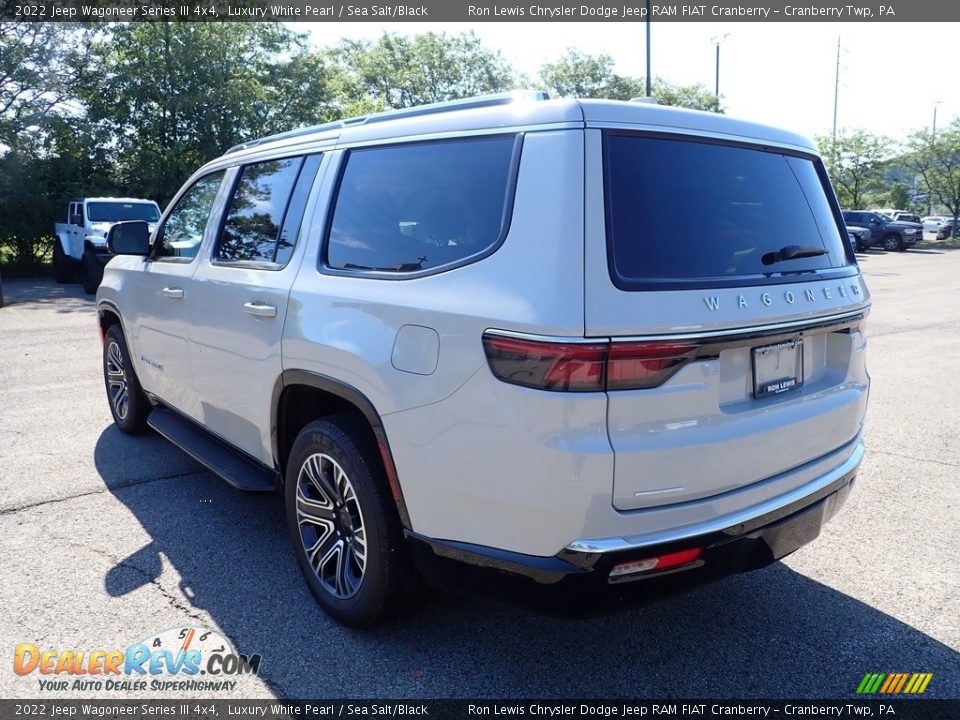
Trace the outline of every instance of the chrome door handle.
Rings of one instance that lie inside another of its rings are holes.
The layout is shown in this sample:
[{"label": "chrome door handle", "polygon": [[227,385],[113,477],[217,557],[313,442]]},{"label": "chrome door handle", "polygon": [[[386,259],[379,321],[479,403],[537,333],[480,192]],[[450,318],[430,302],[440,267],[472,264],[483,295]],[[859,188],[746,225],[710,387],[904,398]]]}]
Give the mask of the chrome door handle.
[{"label": "chrome door handle", "polygon": [[255,316],[273,318],[277,316],[277,309],[275,306],[259,303],[249,302],[244,304],[244,308],[247,313]]},{"label": "chrome door handle", "polygon": [[165,287],[161,291],[164,296],[171,298],[183,298],[184,292],[181,288]]}]

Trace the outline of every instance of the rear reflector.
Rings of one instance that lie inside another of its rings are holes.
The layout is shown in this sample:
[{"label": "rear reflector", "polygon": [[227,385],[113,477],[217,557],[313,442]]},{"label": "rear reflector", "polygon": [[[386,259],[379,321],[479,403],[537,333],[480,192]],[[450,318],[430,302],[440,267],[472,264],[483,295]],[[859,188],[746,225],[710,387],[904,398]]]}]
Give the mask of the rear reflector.
[{"label": "rear reflector", "polygon": [[692,548],[690,549],[635,561],[626,562],[614,566],[608,577],[611,582],[626,576],[655,571],[661,571],[686,565],[693,563],[701,556],[702,548]]},{"label": "rear reflector", "polygon": [[663,383],[684,364],[695,356],[699,346],[692,343],[664,342],[630,342],[564,343],[484,333],[483,343],[487,358],[494,375],[505,382],[533,388],[555,391],[594,392],[609,390],[636,389],[654,387]]}]

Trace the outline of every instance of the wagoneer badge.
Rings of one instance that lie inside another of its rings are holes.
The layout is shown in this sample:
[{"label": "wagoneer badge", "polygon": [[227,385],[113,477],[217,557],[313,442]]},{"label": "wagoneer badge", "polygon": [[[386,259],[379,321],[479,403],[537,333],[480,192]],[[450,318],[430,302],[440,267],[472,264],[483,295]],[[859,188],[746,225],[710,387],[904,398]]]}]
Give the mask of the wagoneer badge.
[{"label": "wagoneer badge", "polygon": [[[766,306],[782,301],[790,306],[799,302],[810,303],[817,302],[820,297],[827,300],[832,300],[836,296],[847,298],[861,298],[861,289],[858,283],[850,283],[849,286],[839,285],[834,288],[825,286],[815,289],[805,289],[801,292],[787,290],[782,293],[766,291],[762,292],[756,300]],[[719,295],[710,295],[703,298],[708,308],[715,311],[720,309],[721,299]],[[739,309],[748,308],[750,302],[746,296],[739,293],[736,297],[736,304]]]}]

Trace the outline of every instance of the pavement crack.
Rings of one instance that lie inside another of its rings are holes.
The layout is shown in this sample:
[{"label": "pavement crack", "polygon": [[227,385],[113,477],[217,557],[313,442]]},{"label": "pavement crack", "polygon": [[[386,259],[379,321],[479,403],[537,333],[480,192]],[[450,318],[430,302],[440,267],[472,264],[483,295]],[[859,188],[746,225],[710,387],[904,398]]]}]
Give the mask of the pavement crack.
[{"label": "pavement crack", "polygon": [[947,327],[951,327],[957,325],[956,321],[952,320],[947,322],[924,325],[918,325],[897,329],[885,331],[868,331],[868,339],[883,337],[902,334],[918,332]]},{"label": "pavement crack", "polygon": [[870,448],[868,452],[872,455],[875,454],[887,455],[900,458],[911,460],[915,462],[926,463],[931,463],[956,468],[960,468],[960,463],[951,462],[936,460],[928,458],[918,458],[905,454],[898,453]]},{"label": "pavement crack", "polygon": [[108,560],[117,568],[123,568],[131,571],[141,577],[167,600],[168,604],[176,610],[193,619],[200,622],[205,622],[209,619],[181,601],[176,595],[165,588],[157,577],[152,573],[126,558],[121,559],[101,548],[78,542],[70,538],[60,537],[63,541],[78,548],[90,551]]},{"label": "pavement crack", "polygon": [[83,497],[121,490],[127,488],[160,481],[178,479],[203,474],[207,470],[196,470],[194,471],[177,473],[163,476],[147,478],[134,478],[119,481],[109,486],[56,498],[51,498],[15,505],[0,507],[0,517],[43,506],[64,502]]}]

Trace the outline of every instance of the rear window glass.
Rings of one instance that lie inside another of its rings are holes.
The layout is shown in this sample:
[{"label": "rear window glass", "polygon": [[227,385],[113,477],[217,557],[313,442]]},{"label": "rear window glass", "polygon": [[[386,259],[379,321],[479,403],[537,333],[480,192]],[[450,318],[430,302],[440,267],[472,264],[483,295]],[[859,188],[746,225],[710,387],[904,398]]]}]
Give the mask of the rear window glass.
[{"label": "rear window glass", "polygon": [[[796,274],[840,268],[849,264],[846,248],[813,159],[729,145],[610,133],[605,136],[605,182],[608,242],[611,277],[617,286],[627,290],[675,284],[694,286],[762,282],[796,281]],[[800,249],[805,257],[782,258],[791,246]]]},{"label": "rear window glass", "polygon": [[375,271],[385,273],[408,273],[458,265],[492,250],[502,238],[513,192],[514,158],[517,137],[495,137],[351,150],[342,176],[330,228],[325,260],[329,268],[347,271]]}]

